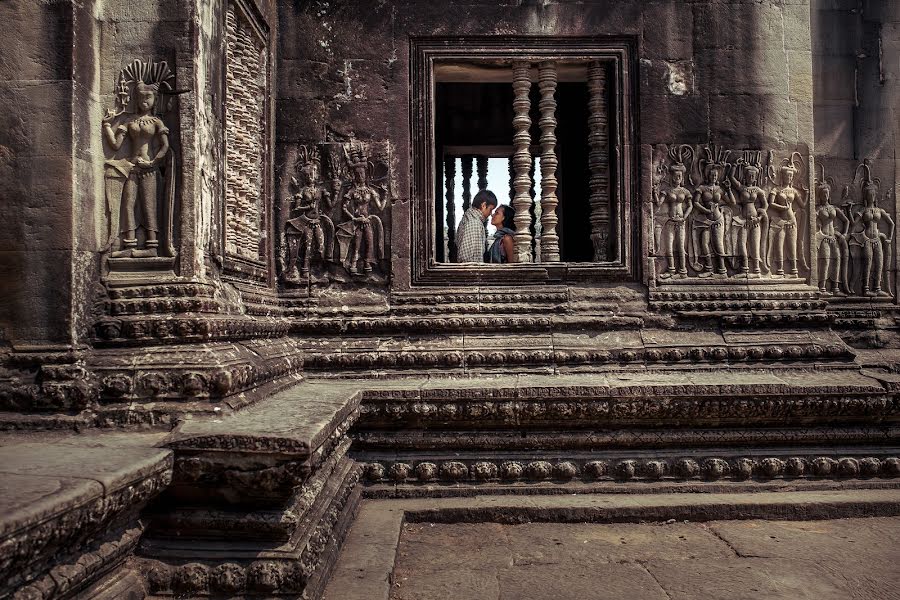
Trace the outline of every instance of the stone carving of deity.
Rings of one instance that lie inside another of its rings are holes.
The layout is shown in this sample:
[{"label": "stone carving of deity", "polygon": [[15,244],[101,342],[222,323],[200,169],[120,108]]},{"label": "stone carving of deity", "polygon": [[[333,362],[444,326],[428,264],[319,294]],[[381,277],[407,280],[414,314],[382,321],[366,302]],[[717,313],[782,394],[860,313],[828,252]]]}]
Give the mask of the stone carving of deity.
[{"label": "stone carving of deity", "polygon": [[816,179],[817,202],[815,244],[818,253],[817,278],[820,292],[825,295],[845,296],[848,292],[848,261],[849,255],[847,238],[850,222],[842,210],[831,204],[831,193],[834,186],[834,179],[825,176],[823,165],[821,177]]},{"label": "stone carving of deity", "polygon": [[657,216],[659,240],[658,246],[667,262],[667,269],[660,275],[660,279],[679,278],[686,278],[688,261],[687,244],[687,221],[693,208],[691,191],[684,186],[685,174],[689,167],[684,164],[692,165],[693,150],[689,145],[671,146],[669,153],[668,181],[663,182],[656,194],[655,207],[664,209]]},{"label": "stone carving of deity", "polygon": [[[769,245],[768,251],[770,268],[774,269],[775,276],[783,277],[786,273],[793,277],[799,277],[798,260],[798,232],[802,235],[806,228],[798,224],[797,213],[806,207],[806,194],[795,182],[795,178],[802,166],[802,156],[795,151],[789,158],[784,160],[778,171],[779,177],[775,188],[770,191],[768,199],[770,220]],[[770,159],[769,169],[773,169]],[[770,174],[774,180],[774,170]]]},{"label": "stone carving of deity", "polygon": [[768,208],[767,193],[758,185],[761,171],[761,151],[744,151],[742,157],[736,161],[734,171],[730,172],[728,177],[731,187],[728,191],[729,202],[737,210],[732,219],[731,236],[733,252],[739,264],[734,267],[748,277],[759,278],[764,260],[768,228]]},{"label": "stone carving of deity", "polygon": [[[175,252],[172,246],[172,212],[174,208],[174,155],[170,148],[169,129],[157,113],[166,110],[164,96],[180,93],[171,89],[174,77],[165,62],[145,62],[136,60],[121,71],[117,89],[116,110],[108,109],[102,120],[103,137],[112,155],[105,163],[106,201],[110,220],[110,236],[105,248],[112,258],[149,258],[161,255],[174,256]],[[166,173],[165,178],[166,222],[160,223],[158,187],[163,166]],[[161,252],[160,237],[166,242]],[[139,240],[138,233],[143,230],[143,241]]]},{"label": "stone carving of deity", "polygon": [[880,180],[871,176],[871,169],[867,160],[858,166],[854,176],[854,183],[861,170],[863,174],[861,188],[863,207],[854,217],[851,226],[853,231],[851,243],[861,247],[864,260],[864,267],[862,273],[862,292],[864,296],[875,297],[887,297],[891,295],[885,288],[890,288],[882,283],[886,278],[889,264],[890,250],[895,227],[895,223],[886,210],[879,208],[877,203]]},{"label": "stone carving of deity", "polygon": [[704,156],[699,160],[704,183],[696,187],[693,199],[694,214],[692,231],[695,256],[697,260],[693,266],[699,277],[708,277],[723,278],[727,277],[725,240],[728,221],[726,214],[727,191],[722,182],[726,167],[726,162],[730,152],[705,146]]},{"label": "stone carving of deity", "polygon": [[352,275],[363,273],[371,273],[375,264],[384,257],[384,229],[381,219],[373,213],[383,211],[387,201],[387,188],[376,188],[371,184],[373,165],[366,157],[361,145],[351,144],[350,151],[345,153],[352,179],[349,189],[343,193],[342,213],[348,220],[338,226],[343,234],[350,238],[350,243],[345,266]]},{"label": "stone carving of deity", "polygon": [[295,190],[290,203],[290,215],[285,224],[285,235],[287,243],[287,261],[284,271],[284,280],[289,283],[298,283],[309,276],[310,261],[316,254],[324,261],[331,261],[333,257],[334,237],[334,225],[328,215],[321,212],[322,205],[329,212],[333,205],[333,194],[323,186],[320,177],[320,169],[321,163],[318,151],[314,148],[300,147],[298,173],[299,180],[292,178],[292,185]]}]

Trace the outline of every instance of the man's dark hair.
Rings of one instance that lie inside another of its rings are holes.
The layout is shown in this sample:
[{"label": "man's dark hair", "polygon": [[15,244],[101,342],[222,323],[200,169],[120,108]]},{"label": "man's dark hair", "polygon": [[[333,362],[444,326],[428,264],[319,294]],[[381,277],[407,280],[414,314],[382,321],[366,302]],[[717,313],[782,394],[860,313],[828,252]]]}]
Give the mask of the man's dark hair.
[{"label": "man's dark hair", "polygon": [[472,208],[480,209],[485,204],[496,206],[498,205],[498,201],[496,195],[489,190],[482,190],[477,193],[472,201]]},{"label": "man's dark hair", "polygon": [[516,212],[512,206],[508,205],[501,205],[497,208],[503,208],[503,216],[502,227],[507,229],[515,230],[515,226],[514,219]]}]

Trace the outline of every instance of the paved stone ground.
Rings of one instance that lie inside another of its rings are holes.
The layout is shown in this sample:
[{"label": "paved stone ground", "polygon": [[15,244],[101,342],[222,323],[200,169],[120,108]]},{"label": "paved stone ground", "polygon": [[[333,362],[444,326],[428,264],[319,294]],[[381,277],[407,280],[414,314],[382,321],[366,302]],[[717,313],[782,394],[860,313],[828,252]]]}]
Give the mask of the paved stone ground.
[{"label": "paved stone ground", "polygon": [[392,600],[527,600],[600,599],[657,600],[767,599],[864,600],[900,599],[900,517],[816,521],[714,521],[706,523],[673,522],[661,524],[564,524],[542,523],[507,525],[491,523],[457,524],[406,523],[402,528],[391,594]]}]

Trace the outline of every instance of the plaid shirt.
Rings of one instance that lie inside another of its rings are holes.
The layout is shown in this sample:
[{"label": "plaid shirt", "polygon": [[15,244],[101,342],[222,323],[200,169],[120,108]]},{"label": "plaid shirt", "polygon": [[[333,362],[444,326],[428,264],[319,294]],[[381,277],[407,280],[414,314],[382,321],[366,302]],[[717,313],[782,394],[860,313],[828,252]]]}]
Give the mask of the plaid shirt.
[{"label": "plaid shirt", "polygon": [[466,262],[484,262],[484,255],[486,240],[485,219],[482,215],[480,210],[471,206],[464,214],[459,224],[456,234],[457,257],[456,261],[461,263]]}]

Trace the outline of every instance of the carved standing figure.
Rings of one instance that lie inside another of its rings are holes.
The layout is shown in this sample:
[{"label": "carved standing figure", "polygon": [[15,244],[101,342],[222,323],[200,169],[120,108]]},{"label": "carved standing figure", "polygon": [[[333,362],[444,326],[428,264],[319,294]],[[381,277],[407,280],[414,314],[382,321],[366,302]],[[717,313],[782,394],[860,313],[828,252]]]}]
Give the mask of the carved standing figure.
[{"label": "carved standing figure", "polygon": [[[878,190],[881,180],[871,177],[871,169],[868,160],[858,166],[854,175],[854,183],[861,170],[864,174],[861,183],[861,190],[863,202],[862,210],[854,216],[852,226],[856,232],[852,234],[855,244],[861,246],[865,262],[862,289],[864,296],[875,297],[887,297],[891,294],[881,284],[886,277],[888,264],[886,257],[890,257],[890,249],[895,228],[895,224],[886,210],[877,207]],[[882,222],[887,224],[888,233],[882,233],[881,228]]]},{"label": "carved standing figure", "polygon": [[373,207],[379,212],[384,209],[387,199],[387,188],[376,189],[369,182],[372,165],[367,159],[361,145],[351,144],[350,150],[346,157],[352,176],[351,187],[343,195],[342,212],[350,220],[341,224],[341,229],[352,238],[346,266],[351,274],[358,275],[361,261],[363,273],[371,273],[376,262],[384,257],[384,234],[383,225],[379,217],[371,213]]},{"label": "carved standing figure", "polygon": [[671,146],[668,153],[671,163],[668,168],[669,180],[661,185],[655,199],[656,207],[665,206],[665,211],[660,216],[660,248],[667,262],[667,270],[660,275],[660,279],[677,278],[686,278],[688,262],[686,224],[693,208],[691,191],[684,186],[685,174],[688,169],[685,162],[690,166],[693,162],[693,150],[689,145]]},{"label": "carved standing figure", "polygon": [[727,191],[730,202],[737,210],[738,214],[732,218],[732,230],[734,253],[741,259],[739,267],[742,273],[752,278],[759,278],[761,274],[762,257],[765,256],[766,236],[768,229],[768,219],[767,212],[768,204],[766,192],[759,186],[759,178],[761,171],[761,151],[744,151],[742,157],[736,161],[735,166],[740,177],[736,177],[733,170],[728,176],[732,187]]},{"label": "carved standing figure", "polygon": [[[334,233],[334,224],[326,214],[322,214],[320,208],[323,203],[329,211],[333,205],[333,196],[322,184],[319,176],[321,163],[318,151],[314,148],[301,147],[299,153],[299,183],[292,177],[292,183],[296,191],[292,197],[290,213],[291,218],[286,221],[285,232],[288,249],[288,259],[284,276],[286,282],[296,283],[309,275],[310,260],[316,253],[325,261],[331,260],[333,255]],[[298,261],[300,265],[299,273],[297,266]]]},{"label": "carved standing figure", "polygon": [[[174,160],[170,148],[168,126],[155,114],[162,104],[161,97],[163,93],[175,94],[172,85],[174,77],[165,62],[155,63],[136,60],[120,72],[116,102],[117,110],[108,109],[102,120],[103,138],[111,150],[116,154],[128,140],[126,156],[111,158],[105,162],[106,193],[111,229],[107,248],[112,248],[111,258],[145,258],[159,256],[159,241],[158,184],[161,166],[168,159],[167,177],[168,221],[166,227],[167,255],[175,255],[171,245],[171,224],[174,199]],[[144,233],[143,249],[139,247],[138,231],[140,227]]]},{"label": "carved standing figure", "polygon": [[[822,165],[821,178],[816,179],[817,202],[815,243],[818,254],[818,285],[820,292],[826,295],[845,296],[848,292],[848,247],[847,238],[850,222],[844,212],[832,205],[830,200],[834,182],[832,178],[825,176],[824,165]],[[843,223],[842,232],[836,226],[837,222]]]},{"label": "carved standing figure", "polygon": [[[802,168],[802,156],[797,152],[793,152],[783,163],[779,169],[780,181],[769,193],[770,233],[769,253],[770,257],[769,264],[774,267],[776,276],[784,276],[786,272],[792,277],[799,277],[798,260],[798,231],[802,232],[806,229],[798,227],[797,213],[806,207],[807,198],[803,190],[795,185],[795,176]],[[774,172],[770,157],[770,176],[774,179]]]},{"label": "carved standing figure", "polygon": [[727,221],[724,206],[726,202],[726,191],[721,183],[730,151],[725,151],[707,146],[703,148],[704,156],[699,160],[704,183],[696,187],[693,200],[693,205],[695,212],[693,222],[693,237],[695,257],[699,260],[693,265],[699,277],[710,277],[723,278],[727,277],[725,262],[726,252],[725,245]]}]

